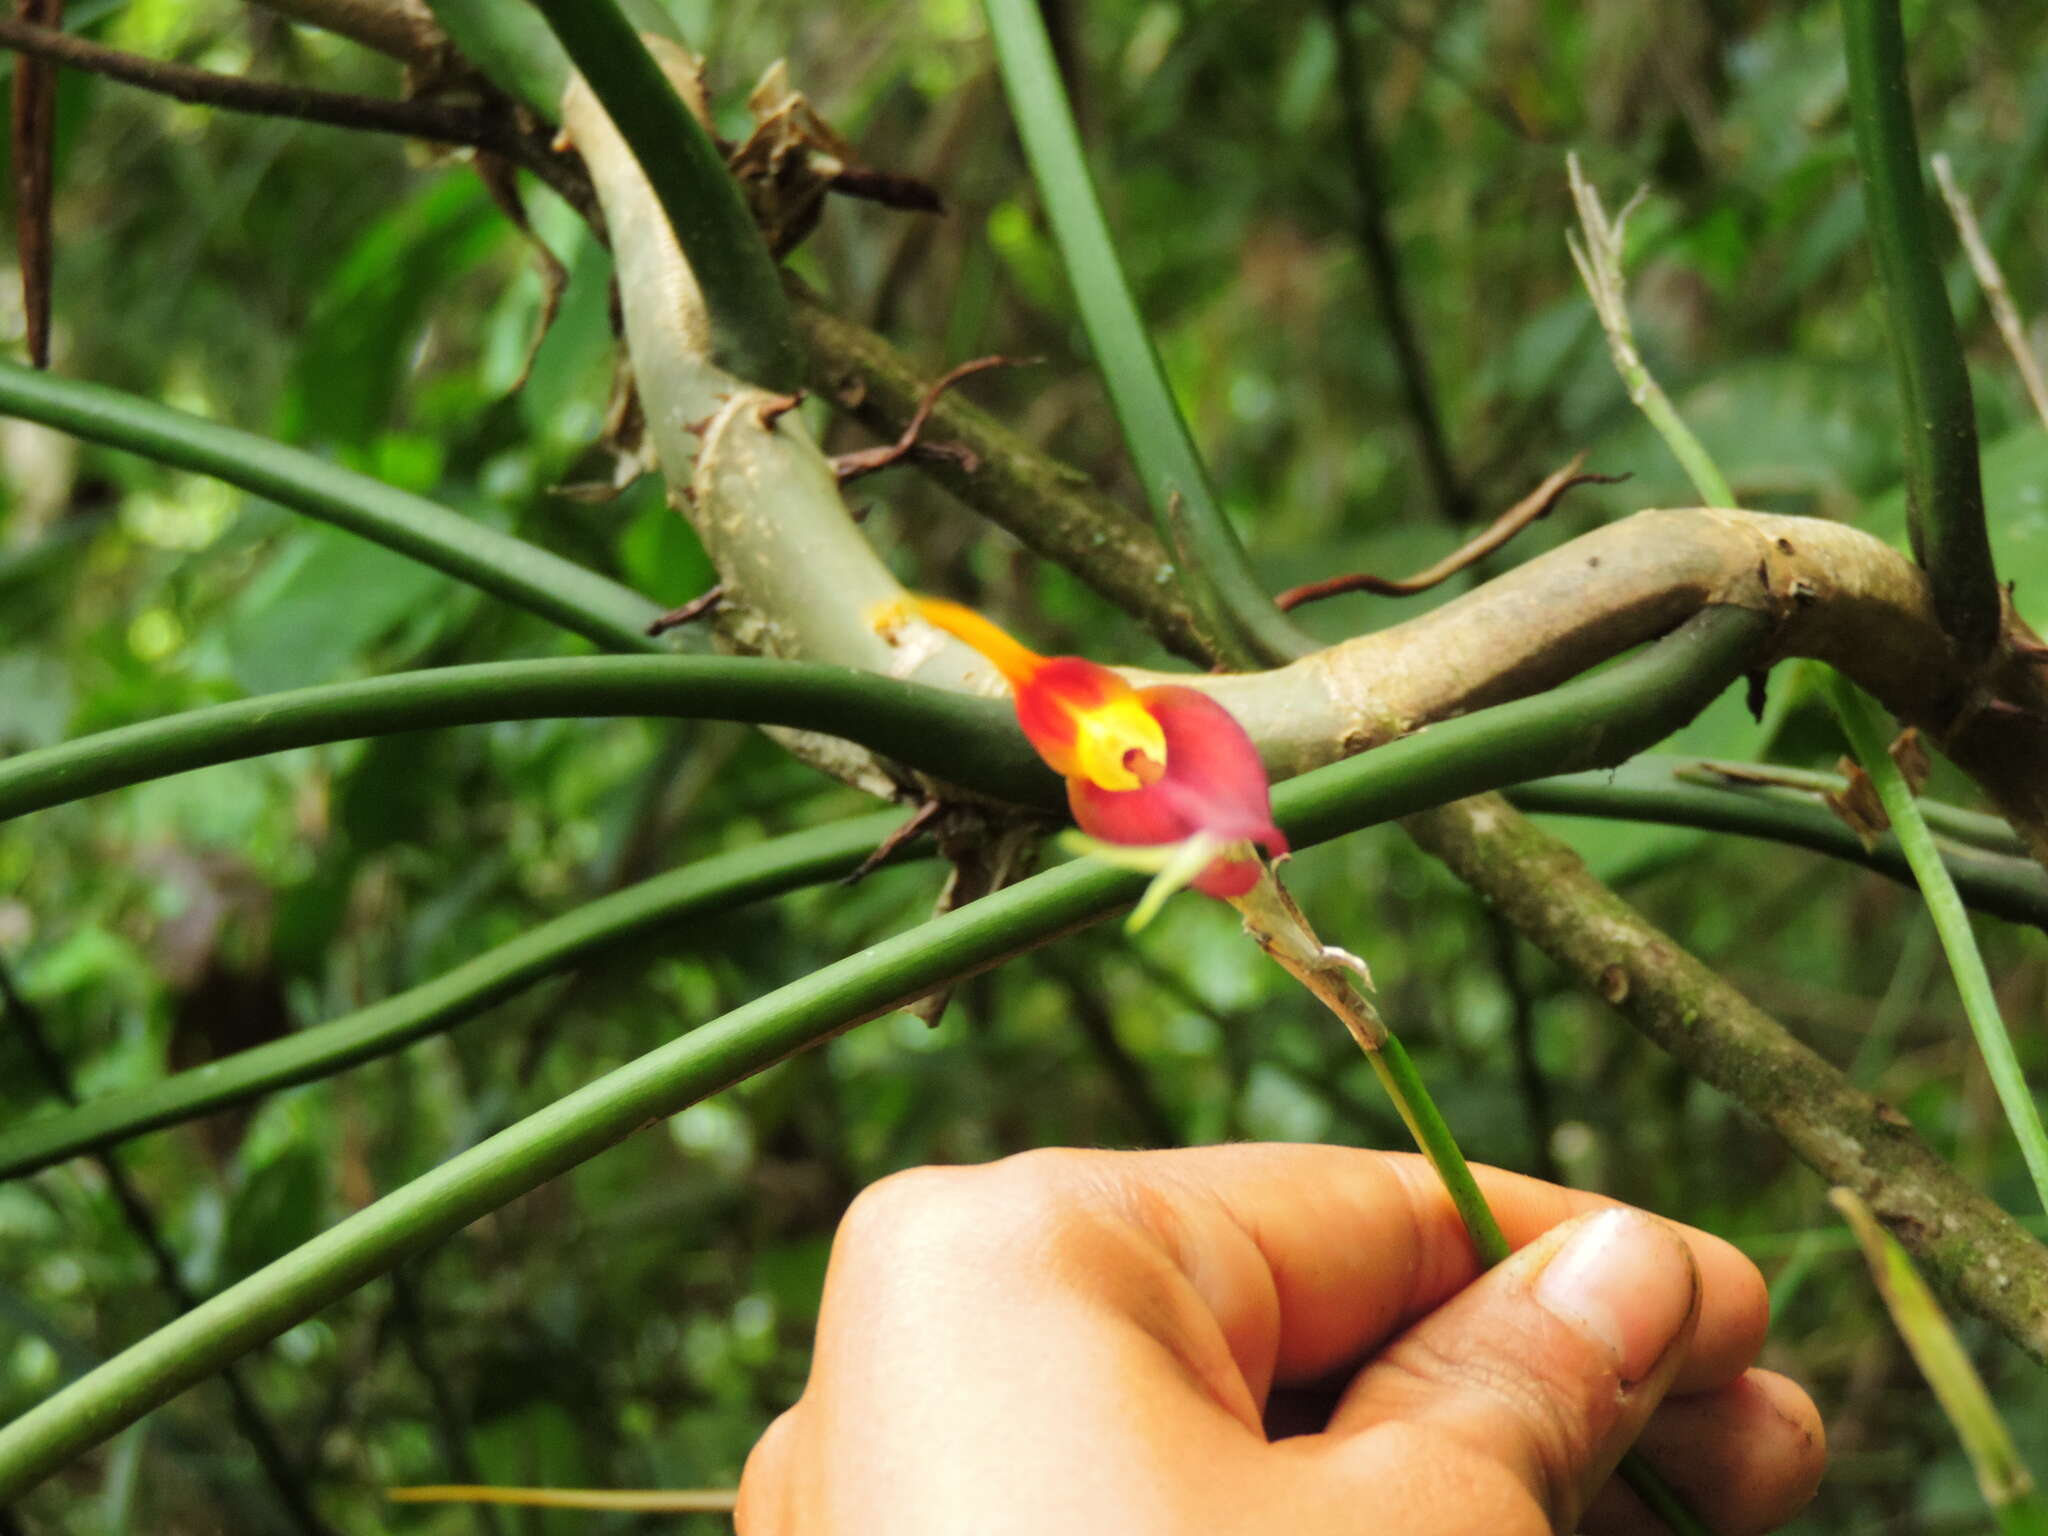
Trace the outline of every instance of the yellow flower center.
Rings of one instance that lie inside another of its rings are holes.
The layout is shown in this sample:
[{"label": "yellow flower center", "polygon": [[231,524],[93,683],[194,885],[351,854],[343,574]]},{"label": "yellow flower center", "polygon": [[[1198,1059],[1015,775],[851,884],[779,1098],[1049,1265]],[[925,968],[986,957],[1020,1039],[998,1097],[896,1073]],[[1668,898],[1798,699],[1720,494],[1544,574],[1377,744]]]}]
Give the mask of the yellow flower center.
[{"label": "yellow flower center", "polygon": [[1135,790],[1158,780],[1165,768],[1167,752],[1163,731],[1157,719],[1134,694],[1126,694],[1086,711],[1075,711],[1075,765],[1079,773],[1102,789],[1113,791]]}]

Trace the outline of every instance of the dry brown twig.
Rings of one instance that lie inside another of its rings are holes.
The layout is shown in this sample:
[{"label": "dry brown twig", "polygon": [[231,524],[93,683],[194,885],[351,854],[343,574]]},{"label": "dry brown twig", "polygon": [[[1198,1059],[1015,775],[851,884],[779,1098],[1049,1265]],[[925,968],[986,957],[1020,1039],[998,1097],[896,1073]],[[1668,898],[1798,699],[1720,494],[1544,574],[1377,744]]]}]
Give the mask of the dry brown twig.
[{"label": "dry brown twig", "polygon": [[1585,456],[1583,452],[1543,480],[1538,487],[1494,521],[1487,529],[1447,556],[1407,578],[1385,578],[1362,572],[1304,584],[1280,593],[1273,601],[1284,612],[1306,603],[1359,590],[1385,596],[1411,596],[1430,589],[1496,551],[1526,527],[1546,516],[1569,489],[1582,484],[1615,484],[1627,479],[1626,475],[1580,474]]},{"label": "dry brown twig", "polygon": [[2012,357],[2032,403],[2044,426],[2048,428],[2048,385],[2001,270],[1981,232],[1969,200],[1956,181],[1948,155],[1939,152],[1930,158],[1935,177],[1956,226],[1963,246],[2002,337]]},{"label": "dry brown twig", "polygon": [[928,387],[901,433],[894,442],[833,457],[834,474],[842,485],[909,458],[943,458],[958,465],[964,473],[973,474],[981,460],[972,448],[960,443],[925,443],[920,437],[940,398],[959,381],[980,372],[1003,366],[1029,366],[1038,359],[1015,359],[1000,355],[991,355],[964,362],[946,373]]},{"label": "dry brown twig", "polygon": [[[49,362],[53,238],[51,224],[53,181],[56,70],[48,61],[25,59],[18,63],[13,82],[11,147],[18,260],[21,272],[27,350],[33,367],[48,368]],[[63,0],[14,0],[14,23],[54,29],[61,25]]]},{"label": "dry brown twig", "polygon": [[399,135],[494,153],[529,170],[583,213],[590,209],[588,189],[566,160],[548,148],[541,134],[527,132],[515,113],[505,109],[358,95],[241,77],[150,58],[110,47],[56,29],[12,18],[0,18],[0,47],[190,103],[246,113]]}]

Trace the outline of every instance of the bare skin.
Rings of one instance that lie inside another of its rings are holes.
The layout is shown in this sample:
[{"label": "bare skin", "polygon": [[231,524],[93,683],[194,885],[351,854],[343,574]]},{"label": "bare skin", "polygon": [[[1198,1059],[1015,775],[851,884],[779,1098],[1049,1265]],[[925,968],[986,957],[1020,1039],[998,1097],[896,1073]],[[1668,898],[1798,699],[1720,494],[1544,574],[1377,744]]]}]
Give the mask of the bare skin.
[{"label": "bare skin", "polygon": [[[1765,1285],[1750,1262],[1724,1241],[1591,1196],[1489,1169],[1477,1171],[1517,1255],[1483,1277],[1448,1199],[1420,1159],[1337,1147],[1244,1145],[1160,1153],[1036,1152],[978,1168],[916,1170],[881,1182],[854,1203],[834,1243],[810,1380],[799,1403],[770,1426],[745,1468],[737,1517],[742,1536],[958,1536],[1110,1535],[1547,1536],[1549,1532],[1656,1533],[1664,1529],[1609,1473],[1635,1443],[1717,1532],[1766,1532],[1810,1498],[1825,1460],[1819,1414],[1794,1382],[1752,1366],[1768,1318]],[[1279,1438],[1267,1429],[1307,1410],[1313,1429]]]}]

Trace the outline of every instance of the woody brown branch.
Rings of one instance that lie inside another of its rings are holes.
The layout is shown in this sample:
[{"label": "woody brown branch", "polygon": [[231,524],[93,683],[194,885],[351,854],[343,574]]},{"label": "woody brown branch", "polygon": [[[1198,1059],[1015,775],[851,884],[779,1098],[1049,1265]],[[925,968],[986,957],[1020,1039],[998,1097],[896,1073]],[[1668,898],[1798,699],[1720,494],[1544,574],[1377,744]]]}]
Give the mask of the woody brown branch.
[{"label": "woody brown branch", "polygon": [[[1236,712],[1276,773],[1293,773],[1356,752],[1431,722],[1541,691],[1670,630],[1710,603],[1734,603],[1768,613],[1775,622],[1773,658],[1810,657],[1837,666],[1977,780],[2043,863],[2048,865],[2048,672],[2031,659],[2040,639],[2008,611],[2002,644],[1980,664],[1965,665],[1935,621],[1924,577],[1906,557],[1865,533],[1832,521],[1693,507],[1641,512],[1545,553],[1422,616],[1330,647],[1281,669],[1192,680]],[[1088,581],[1181,654],[1201,655],[1185,606],[1156,578],[1165,554],[1151,531],[1079,475],[955,398],[934,408],[933,427],[970,444],[984,461],[974,476],[933,464],[926,471],[972,508]],[[806,300],[796,306],[820,389],[878,431],[899,433],[920,399],[918,373],[886,341]]]},{"label": "woody brown branch", "polygon": [[430,142],[477,148],[525,166],[581,210],[589,208],[587,190],[563,159],[521,128],[508,111],[495,107],[458,106],[423,100],[396,100],[246,78],[156,59],[105,46],[66,32],[9,17],[0,17],[0,47],[186,102],[231,111],[407,136]]},{"label": "woody brown branch", "polygon": [[1730,984],[1594,878],[1574,851],[1491,794],[1408,817],[1403,827],[1516,929],[1696,1075],[1732,1096],[1826,1178],[1860,1192],[1946,1295],[1999,1327],[2037,1359],[2048,1364],[2048,1249],[1937,1156],[1896,1109],[1857,1089],[1837,1068],[1793,1037]]},{"label": "woody brown branch", "polygon": [[1547,516],[1567,491],[1580,484],[1616,484],[1629,477],[1578,473],[1585,457],[1582,452],[1563,468],[1546,477],[1536,488],[1471,540],[1425,569],[1405,578],[1386,578],[1367,573],[1356,573],[1304,584],[1276,595],[1275,603],[1284,613],[1310,602],[1359,591],[1386,596],[1409,596],[1427,592],[1496,551],[1531,524]]}]

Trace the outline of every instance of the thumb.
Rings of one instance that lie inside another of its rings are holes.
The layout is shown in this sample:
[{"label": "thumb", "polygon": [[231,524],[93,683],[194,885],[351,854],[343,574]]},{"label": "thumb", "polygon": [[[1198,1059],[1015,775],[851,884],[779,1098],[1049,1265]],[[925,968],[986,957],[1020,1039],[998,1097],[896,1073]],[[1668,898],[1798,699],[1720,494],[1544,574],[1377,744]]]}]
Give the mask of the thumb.
[{"label": "thumb", "polygon": [[1554,1530],[1568,1531],[1643,1426],[1675,1376],[1696,1323],[1701,1286],[1690,1250],[1672,1229],[1640,1211],[1616,1206],[1553,1229],[1400,1336],[1355,1379],[1329,1426],[1330,1435],[1370,1461],[1377,1460],[1373,1441],[1394,1449],[1412,1474],[1419,1452],[1441,1472],[1469,1486],[1475,1473],[1513,1497],[1526,1491],[1525,1519],[1501,1522],[1492,1529],[1534,1527],[1537,1510]]}]

